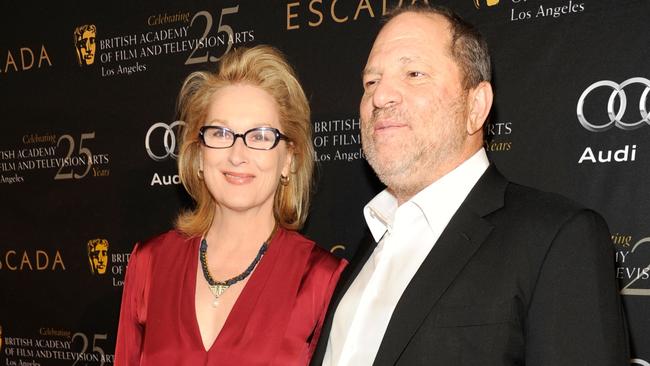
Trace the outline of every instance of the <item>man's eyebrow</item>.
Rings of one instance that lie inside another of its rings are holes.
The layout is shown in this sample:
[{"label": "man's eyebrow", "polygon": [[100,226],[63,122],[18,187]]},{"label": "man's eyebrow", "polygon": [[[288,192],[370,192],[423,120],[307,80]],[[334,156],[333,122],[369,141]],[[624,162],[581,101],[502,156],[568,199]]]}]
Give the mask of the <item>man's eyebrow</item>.
[{"label": "man's eyebrow", "polygon": [[[418,61],[419,57],[415,57],[403,56],[398,59],[398,61],[402,66]],[[377,68],[373,67],[367,67],[362,70],[361,74],[362,78],[366,75],[370,74],[374,74],[381,75],[381,73]]]},{"label": "man's eyebrow", "polygon": [[414,59],[416,58],[412,58],[407,56],[403,56],[399,58],[400,65],[401,64],[403,65],[411,63],[417,60]]},{"label": "man's eyebrow", "polygon": [[370,68],[364,68],[361,73],[361,77],[363,78],[365,76],[369,74],[382,74],[377,70],[379,69],[372,67],[368,67]]}]

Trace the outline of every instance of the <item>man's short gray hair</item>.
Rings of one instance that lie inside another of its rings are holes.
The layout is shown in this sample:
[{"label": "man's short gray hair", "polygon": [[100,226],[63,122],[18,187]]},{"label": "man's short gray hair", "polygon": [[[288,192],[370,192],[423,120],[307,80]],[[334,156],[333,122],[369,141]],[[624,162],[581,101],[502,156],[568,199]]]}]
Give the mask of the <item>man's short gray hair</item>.
[{"label": "man's short gray hair", "polygon": [[485,81],[489,82],[491,79],[491,65],[489,52],[487,44],[485,40],[476,27],[462,19],[458,14],[446,7],[434,5],[428,5],[418,4],[393,9],[384,19],[386,23],[398,15],[409,12],[427,15],[439,15],[445,18],[449,22],[451,34],[450,54],[461,70],[462,74],[463,87],[467,90],[476,87],[480,82]]}]

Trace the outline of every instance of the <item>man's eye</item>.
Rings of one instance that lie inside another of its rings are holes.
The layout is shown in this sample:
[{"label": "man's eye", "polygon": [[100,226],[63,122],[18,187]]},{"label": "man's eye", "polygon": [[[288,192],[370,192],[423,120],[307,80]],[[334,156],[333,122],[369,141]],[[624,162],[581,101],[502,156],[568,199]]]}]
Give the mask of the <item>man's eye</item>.
[{"label": "man's eye", "polygon": [[425,75],[423,72],[417,71],[409,71],[408,74],[409,77],[413,78],[417,78],[421,77]]},{"label": "man's eye", "polygon": [[364,82],[364,87],[366,88],[374,86],[377,82],[377,80],[369,80]]}]

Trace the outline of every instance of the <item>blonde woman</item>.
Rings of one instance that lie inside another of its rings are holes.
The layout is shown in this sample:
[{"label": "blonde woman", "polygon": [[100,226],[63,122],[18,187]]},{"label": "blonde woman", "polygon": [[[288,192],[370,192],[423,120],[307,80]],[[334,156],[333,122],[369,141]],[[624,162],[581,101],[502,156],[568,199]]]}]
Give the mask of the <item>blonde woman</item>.
[{"label": "blonde woman", "polygon": [[291,67],[277,50],[266,45],[248,49],[237,49],[223,58],[218,73],[194,72],[186,79],[179,95],[180,118],[186,122],[179,158],[179,173],[184,186],[196,202],[195,209],[179,215],[175,229],[136,246],[130,260],[123,295],[116,351],[115,365],[307,365],[311,357],[333,289],[345,264],[295,231],[303,225],[308,209],[314,156],[308,103]]}]

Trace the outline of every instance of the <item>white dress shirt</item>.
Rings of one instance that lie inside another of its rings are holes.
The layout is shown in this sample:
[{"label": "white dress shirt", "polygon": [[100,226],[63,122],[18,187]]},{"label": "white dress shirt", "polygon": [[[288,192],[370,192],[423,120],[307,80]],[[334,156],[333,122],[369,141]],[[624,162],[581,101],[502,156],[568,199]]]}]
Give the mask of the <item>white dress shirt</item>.
[{"label": "white dress shirt", "polygon": [[481,149],[458,167],[433,183],[399,206],[395,197],[386,190],[379,193],[364,207],[364,216],[371,233],[378,244],[338,305],[334,317],[323,362],[323,366],[357,366],[372,365],[376,356],[393,312],[402,294],[456,211],[489,165],[485,151]]}]

